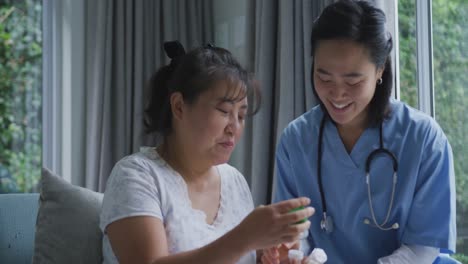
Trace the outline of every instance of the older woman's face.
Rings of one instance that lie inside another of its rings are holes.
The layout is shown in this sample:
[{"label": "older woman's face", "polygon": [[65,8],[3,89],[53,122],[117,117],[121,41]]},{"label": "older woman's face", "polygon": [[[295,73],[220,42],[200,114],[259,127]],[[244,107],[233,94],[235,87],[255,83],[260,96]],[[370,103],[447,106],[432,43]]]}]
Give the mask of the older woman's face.
[{"label": "older woman's face", "polygon": [[321,40],[315,51],[313,79],[316,91],[331,117],[339,126],[362,126],[367,124],[367,116],[368,106],[374,95],[377,81],[382,75],[383,69],[377,69],[375,65],[370,60],[369,53],[365,47],[355,42],[347,40]]},{"label": "older woman's face", "polygon": [[[228,89],[242,89],[239,87],[228,87],[225,82],[220,82],[212,88],[201,94],[194,103],[190,105],[186,105],[185,118],[180,127],[184,131],[180,131],[184,138],[184,141],[191,150],[199,157],[203,157],[211,161],[214,165],[224,163],[228,161],[233,150],[240,138],[244,130],[245,118],[247,114],[247,98],[237,101],[231,101],[225,99]],[[237,94],[238,91],[229,90],[229,94]]]}]

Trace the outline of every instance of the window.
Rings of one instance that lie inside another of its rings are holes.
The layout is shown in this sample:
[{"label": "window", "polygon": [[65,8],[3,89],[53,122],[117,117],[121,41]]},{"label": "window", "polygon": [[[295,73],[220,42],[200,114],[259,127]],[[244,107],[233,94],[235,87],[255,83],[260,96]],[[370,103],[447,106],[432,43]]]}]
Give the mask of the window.
[{"label": "window", "polygon": [[[426,1],[400,0],[398,2],[400,61],[400,89],[401,99],[411,105],[433,115],[443,129],[449,140],[453,150],[457,193],[457,231],[458,235],[457,244],[458,259],[464,263],[468,260],[468,247],[468,165],[466,161],[468,157],[468,135],[468,74],[468,31],[464,28],[468,23],[468,2],[464,0],[453,0],[449,1],[439,0]],[[429,21],[429,27],[416,27],[417,23],[421,24],[425,21]],[[429,59],[424,63],[417,56],[418,52]],[[421,73],[426,74],[427,82],[419,81]],[[424,107],[422,100],[429,100],[430,106]],[[421,32],[428,28],[428,34]],[[432,69],[423,68],[432,65]],[[424,93],[428,96],[420,96]],[[423,38],[429,36],[428,40]]]},{"label": "window", "polygon": [[400,99],[416,109],[418,105],[418,92],[416,82],[416,23],[415,4],[414,0],[402,0],[398,2],[398,14],[399,46],[400,83]]},{"label": "window", "polygon": [[435,118],[444,130],[451,144],[453,151],[457,190],[457,205],[458,239],[457,248],[458,252],[468,255],[468,161],[468,135],[468,53],[468,32],[465,27],[468,23],[468,2],[464,0],[454,0],[448,1],[432,0],[433,26],[433,47]]},{"label": "window", "polygon": [[41,91],[42,67],[42,1],[24,0],[0,0],[0,193],[19,192],[36,192],[41,170]]}]

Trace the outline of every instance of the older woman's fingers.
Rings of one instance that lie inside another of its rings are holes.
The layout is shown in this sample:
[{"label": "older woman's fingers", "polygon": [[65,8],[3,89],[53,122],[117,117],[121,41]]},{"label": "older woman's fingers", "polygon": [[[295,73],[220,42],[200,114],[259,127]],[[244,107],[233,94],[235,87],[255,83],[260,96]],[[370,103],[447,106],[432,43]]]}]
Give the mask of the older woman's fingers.
[{"label": "older woman's fingers", "polygon": [[272,258],[272,257],[267,255],[263,255],[261,260],[263,264],[278,264],[280,263],[278,259],[276,258]]}]

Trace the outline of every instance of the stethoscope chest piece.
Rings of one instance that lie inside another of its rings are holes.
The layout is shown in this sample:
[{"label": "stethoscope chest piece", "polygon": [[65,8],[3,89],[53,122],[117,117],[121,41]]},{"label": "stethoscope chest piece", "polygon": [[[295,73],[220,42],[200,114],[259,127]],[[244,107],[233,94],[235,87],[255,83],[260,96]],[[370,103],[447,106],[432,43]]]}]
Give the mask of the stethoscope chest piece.
[{"label": "stethoscope chest piece", "polygon": [[323,217],[320,223],[320,226],[323,231],[324,229],[326,233],[330,233],[333,232],[334,228],[334,225],[333,220],[331,216],[327,216],[325,212],[324,213]]}]

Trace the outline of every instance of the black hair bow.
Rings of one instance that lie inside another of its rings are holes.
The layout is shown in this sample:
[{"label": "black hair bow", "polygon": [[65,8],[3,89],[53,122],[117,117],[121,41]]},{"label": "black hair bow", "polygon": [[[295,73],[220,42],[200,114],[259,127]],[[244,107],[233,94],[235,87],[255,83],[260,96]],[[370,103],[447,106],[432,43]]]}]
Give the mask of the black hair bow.
[{"label": "black hair bow", "polygon": [[186,53],[184,48],[181,43],[177,40],[172,41],[164,42],[164,49],[166,53],[169,58],[174,59],[182,56]]}]

